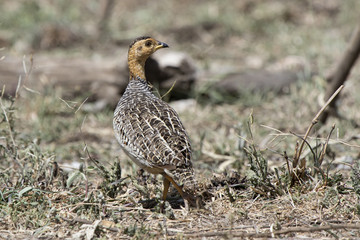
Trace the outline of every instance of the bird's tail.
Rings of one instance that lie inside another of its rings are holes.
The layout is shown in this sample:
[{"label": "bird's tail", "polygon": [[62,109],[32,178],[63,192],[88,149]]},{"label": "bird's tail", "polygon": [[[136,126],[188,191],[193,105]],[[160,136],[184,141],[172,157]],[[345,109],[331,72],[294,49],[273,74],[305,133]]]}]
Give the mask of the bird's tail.
[{"label": "bird's tail", "polygon": [[175,171],[172,171],[172,173],[174,177],[175,182],[181,187],[184,192],[184,193],[191,194],[191,195],[196,193],[197,185],[197,184],[196,180],[194,176],[194,172],[192,168],[186,167],[177,167]]},{"label": "bird's tail", "polygon": [[190,166],[185,166],[183,167],[177,167],[175,171],[174,169],[171,173],[173,179],[180,188],[181,188],[183,197],[185,202],[185,206],[187,206],[187,203],[191,206],[199,208],[203,206],[203,202],[202,198],[198,193],[198,187],[197,182],[195,178],[193,168]]}]

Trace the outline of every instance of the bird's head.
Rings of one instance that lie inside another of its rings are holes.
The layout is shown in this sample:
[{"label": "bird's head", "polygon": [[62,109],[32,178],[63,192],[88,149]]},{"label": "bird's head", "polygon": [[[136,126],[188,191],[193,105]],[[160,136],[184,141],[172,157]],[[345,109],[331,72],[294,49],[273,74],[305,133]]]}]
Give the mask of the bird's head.
[{"label": "bird's head", "polygon": [[129,65],[131,68],[131,63],[137,63],[143,66],[150,55],[160,49],[169,47],[167,44],[156,40],[150,37],[146,36],[147,37],[139,37],[134,40],[130,45],[129,47],[128,58]]}]

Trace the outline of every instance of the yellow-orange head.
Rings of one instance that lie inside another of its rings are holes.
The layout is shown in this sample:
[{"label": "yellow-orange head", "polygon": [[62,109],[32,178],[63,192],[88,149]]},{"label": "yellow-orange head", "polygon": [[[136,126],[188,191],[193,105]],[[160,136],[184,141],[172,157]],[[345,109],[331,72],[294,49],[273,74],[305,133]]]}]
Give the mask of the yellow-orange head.
[{"label": "yellow-orange head", "polygon": [[167,44],[156,40],[150,37],[146,36],[142,37],[137,38],[130,44],[128,54],[128,62],[130,74],[130,80],[135,79],[138,77],[145,80],[145,68],[144,70],[145,63],[149,56],[156,51],[161,48],[165,48],[169,47]]}]

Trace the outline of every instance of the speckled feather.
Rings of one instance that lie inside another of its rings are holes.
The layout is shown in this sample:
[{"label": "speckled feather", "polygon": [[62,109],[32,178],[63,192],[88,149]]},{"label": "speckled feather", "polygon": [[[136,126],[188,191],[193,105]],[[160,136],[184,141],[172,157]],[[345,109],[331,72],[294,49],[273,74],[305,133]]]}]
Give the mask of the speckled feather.
[{"label": "speckled feather", "polygon": [[149,85],[144,79],[137,78],[131,79],[115,110],[113,123],[116,137],[121,146],[134,162],[144,169],[151,173],[158,174],[168,174],[186,192],[194,192],[195,188],[195,181],[193,177],[193,170],[191,160],[191,147],[189,139],[178,115],[173,108],[153,94]]}]

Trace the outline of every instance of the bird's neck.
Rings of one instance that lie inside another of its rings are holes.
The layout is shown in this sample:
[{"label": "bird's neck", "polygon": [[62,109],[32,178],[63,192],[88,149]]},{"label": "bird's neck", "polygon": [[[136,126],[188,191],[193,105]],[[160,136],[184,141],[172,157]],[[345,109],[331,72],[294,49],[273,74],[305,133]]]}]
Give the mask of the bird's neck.
[{"label": "bird's neck", "polygon": [[130,80],[139,78],[145,80],[146,80],[145,73],[145,61],[143,60],[134,59],[128,61],[130,76]]},{"label": "bird's neck", "polygon": [[128,62],[129,68],[129,87],[133,89],[135,85],[137,89],[140,86],[145,89],[151,91],[152,87],[152,85],[146,80],[145,71],[145,63],[146,59],[133,59],[129,58]]}]

